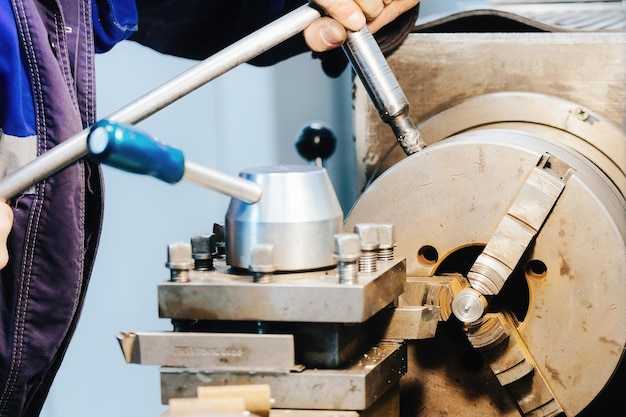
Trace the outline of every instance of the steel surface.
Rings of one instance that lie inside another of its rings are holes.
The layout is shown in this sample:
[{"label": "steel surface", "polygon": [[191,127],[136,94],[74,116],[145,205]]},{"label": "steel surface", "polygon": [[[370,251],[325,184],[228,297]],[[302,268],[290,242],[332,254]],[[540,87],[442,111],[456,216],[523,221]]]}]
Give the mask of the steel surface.
[{"label": "steel surface", "polygon": [[247,320],[328,323],[362,323],[392,302],[402,293],[405,279],[405,260],[379,262],[378,271],[373,273],[359,273],[357,284],[345,285],[339,283],[336,269],[331,270],[286,274],[276,274],[272,283],[254,283],[250,275],[230,275],[226,266],[217,262],[215,271],[190,271],[190,281],[186,283],[163,282],[158,285],[159,315],[163,318],[214,320]]},{"label": "steel surface", "polygon": [[340,370],[324,370],[308,369],[298,373],[263,373],[253,372],[231,373],[209,372],[201,369],[181,368],[161,368],[162,401],[164,405],[172,397],[192,397],[196,395],[196,390],[199,385],[262,384],[270,385],[275,408],[287,408],[329,410],[364,410],[371,406],[389,390],[395,386],[406,371],[406,346],[402,344],[388,343],[374,346],[351,366]]},{"label": "steel surface", "polygon": [[[494,123],[521,123],[523,127],[552,126],[559,132],[553,132],[556,141],[571,129],[585,128],[580,136],[593,146],[585,145],[599,156],[609,160],[598,165],[614,165],[609,159],[620,158],[612,169],[624,169],[625,147],[620,140],[614,144],[620,148],[602,153],[593,147],[607,148],[601,144],[615,136],[605,137],[603,123],[592,124],[593,119],[575,121],[572,111],[580,108],[617,126],[619,132],[623,132],[626,97],[624,91],[626,84],[626,38],[620,33],[592,33],[412,33],[399,49],[387,60],[411,104],[410,116],[417,121],[425,143],[429,145],[456,133]],[[389,156],[384,156],[395,144],[395,139],[388,134],[386,126],[381,122],[362,85],[357,81],[355,96],[355,134],[360,177],[359,185],[365,184],[370,175],[382,172],[407,156],[396,146]],[[480,96],[517,92],[534,94],[575,103],[574,108],[564,110],[555,102],[545,101],[525,102],[514,99],[504,102],[498,100],[487,106],[475,103],[444,119],[439,114],[462,103]],[[565,135],[568,145],[579,141]],[[436,120],[429,124],[429,118],[435,116]],[[491,118],[496,113],[497,121]]]},{"label": "steel surface", "polygon": [[[509,281],[516,282],[517,292],[502,300],[498,308],[505,309],[527,296],[526,304],[515,317],[517,333],[527,348],[528,359],[536,365],[534,378],[543,378],[552,394],[567,415],[577,415],[600,393],[620,364],[626,342],[626,217],[626,203],[612,181],[580,154],[556,143],[521,131],[486,129],[463,134],[430,146],[418,154],[402,161],[378,178],[361,197],[346,220],[346,229],[362,221],[395,223],[397,227],[397,255],[407,259],[407,275],[419,277],[431,276],[446,272],[465,273],[478,254],[462,255],[472,247],[482,248],[489,240],[544,152],[559,156],[575,170],[546,221]],[[418,415],[436,414],[438,397],[450,396],[444,407],[463,409],[473,404],[479,415],[516,415],[516,406],[511,404],[487,375],[477,372],[463,376],[465,383],[460,387],[456,379],[469,370],[457,360],[445,365],[421,367],[432,355],[420,349],[421,341],[411,344],[408,376],[403,383],[420,387],[413,390],[425,408]],[[534,395],[539,396],[545,387],[538,380],[526,386],[517,404],[527,404]],[[449,347],[450,340],[444,341],[446,331],[438,329],[439,338],[422,344],[444,343],[431,348],[442,352],[452,349],[469,352],[468,347]],[[421,255],[424,246],[437,255],[427,259]],[[442,271],[456,255],[455,271]],[[472,391],[487,403],[472,399]],[[475,393],[480,383],[486,390]]]},{"label": "steel surface", "polygon": [[208,369],[289,370],[296,369],[295,361],[294,340],[292,335],[242,334],[232,333],[226,334],[182,332],[155,332],[140,331],[119,333],[118,338],[127,362],[146,365],[201,367]]},{"label": "steel surface", "polygon": [[241,172],[240,177],[260,186],[264,194],[258,203],[252,205],[237,199],[232,199],[227,211],[225,220],[226,234],[226,254],[228,264],[233,267],[248,269],[251,263],[251,254],[256,244],[272,244],[275,270],[282,271],[310,270],[333,266],[336,262],[333,256],[332,248],[333,238],[341,229],[343,214],[331,182],[325,169],[314,166],[295,165],[253,168]]}]

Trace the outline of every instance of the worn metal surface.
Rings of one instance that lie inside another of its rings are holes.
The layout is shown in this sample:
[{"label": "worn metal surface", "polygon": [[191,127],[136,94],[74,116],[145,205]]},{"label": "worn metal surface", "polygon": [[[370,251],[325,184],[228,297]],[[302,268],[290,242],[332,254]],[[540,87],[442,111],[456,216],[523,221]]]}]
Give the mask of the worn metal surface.
[{"label": "worn metal surface", "polygon": [[545,95],[532,93],[504,92],[473,97],[448,108],[423,121],[422,126],[429,136],[435,141],[470,130],[505,128],[525,131],[568,146],[583,155],[601,169],[615,184],[620,190],[622,195],[626,195],[626,140],[623,127],[613,122],[600,114],[573,102]]},{"label": "worn metal surface", "polygon": [[[385,173],[364,193],[347,218],[346,229],[361,221],[391,222],[397,225],[397,255],[407,259],[407,276],[421,277],[437,275],[443,272],[466,273],[478,254],[473,248],[482,248],[489,240],[544,152],[559,156],[575,170],[540,232],[507,282],[515,291],[498,295],[499,308],[507,311],[526,297],[525,305],[515,307],[516,328],[538,370],[534,375],[543,375],[550,390],[567,415],[578,415],[604,387],[618,367],[626,344],[626,224],[624,199],[613,183],[585,158],[568,148],[521,131],[487,129],[466,133],[431,146],[418,154],[404,160]],[[482,373],[485,368],[485,362],[475,362],[476,369],[455,358],[446,363],[427,364],[430,354],[419,348],[426,345],[439,351],[470,352],[461,328],[457,328],[461,338],[455,341],[436,339],[411,344],[408,376],[402,382],[410,390],[402,395],[414,395],[418,406],[412,415],[429,415],[457,409],[461,415],[518,415],[517,406],[509,402],[496,381]],[[518,404],[525,404],[544,388],[531,380],[523,387],[524,398],[518,397]],[[411,407],[404,407],[403,415],[411,415]],[[429,248],[429,256],[423,256],[425,247]],[[441,397],[450,399],[440,404]]]},{"label": "worn metal surface", "polygon": [[226,266],[216,261],[216,271],[190,271],[190,281],[186,283],[162,282],[158,286],[159,315],[163,318],[214,320],[246,320],[325,323],[362,323],[392,302],[402,293],[405,279],[405,260],[378,262],[377,273],[359,273],[357,284],[345,285],[339,283],[336,269],[331,270],[275,275],[272,283],[254,283],[250,275],[230,275]]},{"label": "worn metal surface", "polygon": [[626,14],[622,2],[616,1],[594,1],[582,0],[565,2],[561,0],[538,4],[536,0],[500,0],[492,2],[498,9],[524,17],[540,24],[563,30],[588,31],[623,31],[626,27]]},{"label": "worn metal surface", "polygon": [[[510,393],[517,403],[523,415],[528,416],[532,415],[541,416],[555,416],[563,412],[563,408],[550,387],[551,382],[540,366],[536,364],[532,355],[518,331],[516,321],[509,312],[505,311],[484,318],[484,325],[490,320],[494,325],[493,330],[503,335],[501,341],[495,343],[493,335],[486,337],[488,345],[482,352],[486,363],[491,369],[501,385]],[[474,345],[474,339],[470,337],[470,342]]]},{"label": "worn metal surface", "polygon": [[180,332],[159,332],[138,331],[117,334],[127,363],[147,365],[201,367],[209,369],[288,370],[296,369],[295,360],[294,339],[292,335],[243,334],[232,333],[228,334]]},{"label": "worn metal surface", "polygon": [[270,384],[275,408],[282,408],[340,410],[364,410],[371,406],[389,390],[394,387],[406,372],[406,345],[396,343],[382,343],[369,350],[350,366],[340,370],[324,370],[308,369],[298,373],[222,372],[212,372],[200,369],[161,367],[161,388],[162,401],[165,405],[170,398],[183,397],[195,397],[198,385]]},{"label": "worn metal surface", "polygon": [[408,306],[384,309],[371,321],[370,326],[373,332],[378,340],[392,340],[396,341],[415,340],[430,338],[435,336],[440,314],[440,308],[432,306]]},{"label": "worn metal surface", "polygon": [[454,296],[469,285],[468,279],[459,274],[445,274],[447,275],[429,276],[408,276],[405,285],[405,290],[398,300],[398,307],[425,306],[433,306],[439,308],[439,321],[447,321],[452,314],[452,304]]},{"label": "worn metal surface", "polygon": [[[566,133],[575,122],[568,114],[549,111],[549,105],[538,109],[531,105],[518,107],[515,102],[497,103],[486,109],[474,104],[473,113],[438,122],[436,127],[447,129],[446,122],[455,124],[462,129],[440,135],[430,131],[422,124],[426,119],[467,100],[480,96],[506,92],[532,93],[565,100],[622,128],[625,111],[626,59],[626,38],[620,33],[412,33],[399,49],[387,59],[410,103],[410,116],[416,121],[427,146],[452,134],[493,123],[489,118],[494,107],[501,116],[497,122],[520,122],[526,125],[544,124]],[[360,179],[359,186],[365,184],[368,177],[384,171],[406,156],[395,144],[395,140],[382,122],[357,81],[355,96],[355,132]],[[588,142],[603,141],[601,124],[593,124],[587,119],[587,130],[594,129],[597,134],[583,136]],[[538,113],[542,115],[542,121],[533,121]],[[620,157],[615,153],[606,153],[612,157]],[[384,157],[393,148],[391,155]]]},{"label": "worn metal surface", "polygon": [[[330,410],[311,410],[289,409],[274,409],[270,410],[270,417],[391,417],[399,415],[399,391],[397,384],[390,389],[370,407],[366,410],[358,411]],[[160,417],[170,417],[169,411]],[[243,417],[254,417],[244,413]],[[220,417],[240,417],[227,415]]]},{"label": "worn metal surface", "polygon": [[457,4],[455,10],[444,15],[434,15],[426,16],[418,22],[417,31],[427,31],[448,32],[444,29],[455,28],[456,31],[472,31],[471,28],[480,28],[491,27],[491,31],[497,32],[504,28],[509,32],[524,30],[529,30],[553,32],[589,31],[600,32],[622,32],[626,26],[626,14],[622,4],[613,0],[606,1],[590,0],[584,0],[580,1],[572,0],[565,1],[561,0],[543,1],[531,0],[491,0],[488,9],[476,9],[477,5],[473,2],[465,4]]}]

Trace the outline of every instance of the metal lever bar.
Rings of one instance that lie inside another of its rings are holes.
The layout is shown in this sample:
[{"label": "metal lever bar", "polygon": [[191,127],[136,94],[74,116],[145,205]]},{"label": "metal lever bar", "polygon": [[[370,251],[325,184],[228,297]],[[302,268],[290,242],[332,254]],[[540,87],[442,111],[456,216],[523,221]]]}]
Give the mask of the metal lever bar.
[{"label": "metal lever bar", "polygon": [[[183,73],[115,112],[104,118],[110,121],[131,124],[136,124],[165,107],[239,65],[248,61],[302,31],[321,15],[319,11],[306,4],[215,54]],[[87,128],[58,145],[0,181],[0,199],[8,200],[49,176],[88,154],[87,139],[91,129]]]},{"label": "metal lever bar", "polygon": [[349,32],[347,40],[342,47],[345,53],[369,95],[383,122],[387,123],[392,129],[399,143],[406,154],[410,155],[419,151],[425,147],[424,143],[419,132],[408,114],[409,104],[405,95],[372,34],[366,26],[358,32]]},{"label": "metal lever bar", "polygon": [[129,172],[153,176],[162,181],[172,184],[177,183],[182,180],[210,189],[251,204],[260,201],[262,190],[259,184],[243,178],[229,175],[187,160],[181,151],[160,142],[153,137],[129,125],[102,120],[95,124],[87,138],[88,155],[97,162],[109,165]]},{"label": "metal lever bar", "polygon": [[[136,124],[170,104],[239,65],[248,61],[302,31],[322,14],[311,5],[304,5],[206,59],[197,65],[117,111],[106,117],[108,121],[129,124]],[[395,104],[405,102],[404,94],[399,95],[390,93],[401,91],[378,46],[366,27],[360,32],[349,33],[349,46],[345,50],[357,73],[368,87],[368,91],[385,122],[390,124],[406,153],[412,153],[424,147],[419,134],[407,114],[408,105],[400,105],[401,111],[395,111]],[[8,200],[49,176],[88,154],[87,139],[90,129],[88,128],[73,136],[6,177],[0,183],[0,199]],[[367,35],[366,39],[356,38]],[[360,48],[368,48],[360,53]]]}]

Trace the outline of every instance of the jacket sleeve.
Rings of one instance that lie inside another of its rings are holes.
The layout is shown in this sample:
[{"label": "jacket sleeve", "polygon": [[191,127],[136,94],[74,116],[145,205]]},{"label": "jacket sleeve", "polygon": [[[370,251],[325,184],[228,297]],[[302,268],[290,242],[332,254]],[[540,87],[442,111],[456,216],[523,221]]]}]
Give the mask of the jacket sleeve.
[{"label": "jacket sleeve", "polygon": [[[285,14],[306,3],[305,0],[260,1],[248,0],[209,1],[205,0],[136,0],[139,18],[138,31],[129,38],[162,53],[192,59],[204,59]],[[258,57],[252,63],[256,65],[270,65],[307,50],[303,37],[298,35]]]},{"label": "jacket sleeve", "polygon": [[[163,53],[191,59],[204,59],[285,14],[306,3],[306,0],[273,0],[269,1],[247,0],[231,0],[220,2],[201,0],[137,0],[137,6],[139,19],[138,30],[130,39]],[[375,35],[385,53],[398,47],[414,26],[418,13],[418,6],[406,13]],[[267,66],[309,50],[301,33],[255,58],[249,63],[260,66]],[[332,53],[314,54],[313,56],[321,59],[325,71],[332,76],[337,76],[332,72],[343,71],[347,62],[339,50]]]}]

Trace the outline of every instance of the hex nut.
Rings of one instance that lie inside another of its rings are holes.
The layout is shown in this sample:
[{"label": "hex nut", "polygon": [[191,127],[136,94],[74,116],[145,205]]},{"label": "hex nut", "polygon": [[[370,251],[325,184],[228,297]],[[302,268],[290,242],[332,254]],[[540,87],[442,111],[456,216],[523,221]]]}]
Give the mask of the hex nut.
[{"label": "hex nut", "polygon": [[194,264],[192,257],[192,251],[191,244],[187,242],[177,242],[168,245],[167,256],[167,260],[166,267],[170,269],[184,270],[188,270],[192,268]]},{"label": "hex nut", "polygon": [[274,245],[267,243],[261,243],[253,246],[251,253],[251,259],[249,268],[251,272],[270,273],[275,272],[277,269],[274,260]]},{"label": "hex nut", "polygon": [[212,234],[206,233],[201,234],[195,234],[191,236],[192,259],[210,259],[212,254],[211,245],[211,238]]},{"label": "hex nut", "polygon": [[378,224],[378,234],[380,246],[378,247],[381,249],[393,249],[396,245],[395,225],[391,223],[386,224]]},{"label": "hex nut", "polygon": [[334,254],[338,262],[357,262],[361,254],[361,240],[358,234],[354,233],[339,233],[334,236],[335,248]]},{"label": "hex nut", "polygon": [[379,235],[379,228],[377,224],[371,223],[361,223],[354,226],[354,232],[358,234],[361,240],[361,245],[360,249],[364,251],[373,251],[378,249],[380,244]]}]

